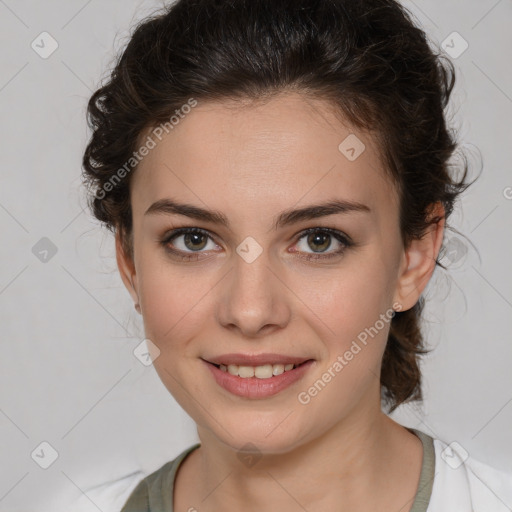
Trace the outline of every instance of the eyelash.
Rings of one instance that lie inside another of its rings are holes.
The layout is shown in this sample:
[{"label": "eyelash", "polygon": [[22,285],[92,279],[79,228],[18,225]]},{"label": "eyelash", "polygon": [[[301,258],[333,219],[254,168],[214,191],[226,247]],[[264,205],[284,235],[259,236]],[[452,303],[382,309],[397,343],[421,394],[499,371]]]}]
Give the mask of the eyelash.
[{"label": "eyelash", "polygon": [[[339,231],[329,228],[313,227],[315,228],[309,228],[299,233],[295,243],[299,242],[303,238],[312,233],[324,233],[333,237],[342,244],[342,248],[336,251],[330,252],[325,255],[321,253],[314,253],[309,256],[298,256],[309,261],[318,260],[325,260],[340,256],[344,253],[346,249],[355,244],[345,235]],[[179,228],[167,234],[160,242],[164,249],[170,253],[181,258],[184,261],[191,261],[193,257],[199,256],[202,252],[196,251],[188,253],[170,247],[170,242],[181,235],[192,234],[202,234],[214,241],[209,232],[199,228]],[[195,258],[195,262],[200,258]],[[294,252],[299,253],[299,251]]]}]

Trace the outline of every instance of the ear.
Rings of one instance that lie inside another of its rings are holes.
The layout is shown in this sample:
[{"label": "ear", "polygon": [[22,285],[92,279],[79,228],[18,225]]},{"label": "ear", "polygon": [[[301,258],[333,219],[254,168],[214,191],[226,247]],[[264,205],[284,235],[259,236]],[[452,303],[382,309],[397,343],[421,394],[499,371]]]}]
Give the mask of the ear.
[{"label": "ear", "polygon": [[441,203],[437,202],[430,207],[429,219],[432,223],[423,237],[419,240],[412,240],[408,248],[405,249],[404,256],[395,294],[394,300],[402,306],[400,311],[405,311],[413,307],[419,299],[430,279],[436,266],[436,259],[439,253],[442,243],[445,224],[445,210]]},{"label": "ear", "polygon": [[116,259],[120,275],[123,282],[134,302],[136,310],[141,313],[139,302],[138,285],[134,262],[131,257],[127,255],[123,247],[122,235],[118,229],[115,237]]}]

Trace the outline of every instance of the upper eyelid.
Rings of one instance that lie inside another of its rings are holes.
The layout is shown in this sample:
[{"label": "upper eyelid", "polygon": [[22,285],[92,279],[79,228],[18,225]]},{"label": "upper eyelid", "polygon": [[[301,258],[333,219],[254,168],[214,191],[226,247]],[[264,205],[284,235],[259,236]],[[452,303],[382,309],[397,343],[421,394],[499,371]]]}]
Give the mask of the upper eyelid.
[{"label": "upper eyelid", "polygon": [[[342,231],[335,228],[318,226],[312,226],[314,227],[305,228],[296,233],[293,238],[296,242],[309,234],[309,232],[313,232],[317,231],[320,232],[324,231],[334,238],[340,243],[353,244],[351,237]],[[217,235],[207,229],[190,226],[185,226],[180,228],[176,228],[166,235],[164,235],[163,240],[170,242],[176,238],[183,236],[191,232],[198,232],[210,238],[215,243],[219,245],[216,239]],[[339,240],[336,235],[345,240],[343,241]]]}]

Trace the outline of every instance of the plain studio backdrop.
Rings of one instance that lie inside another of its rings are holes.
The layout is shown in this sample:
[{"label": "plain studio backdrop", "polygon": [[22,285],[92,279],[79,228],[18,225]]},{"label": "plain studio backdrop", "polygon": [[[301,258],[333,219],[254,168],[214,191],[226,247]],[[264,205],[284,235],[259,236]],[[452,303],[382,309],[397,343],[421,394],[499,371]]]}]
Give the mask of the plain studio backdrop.
[{"label": "plain studio backdrop", "polygon": [[[87,100],[113,62],[114,52],[125,45],[132,24],[163,4],[154,1],[122,0],[0,0],[1,67],[0,82],[1,133],[0,228],[0,307],[2,334],[0,368],[0,511],[42,511],[44,502],[51,512],[89,486],[139,470],[152,471],[197,441],[195,426],[162,385],[152,366],[144,366],[134,353],[144,338],[141,320],[116,270],[113,239],[88,213],[81,184],[81,157],[89,135],[84,115]],[[512,74],[512,4],[511,0],[404,1],[436,46],[449,54],[459,74],[450,112],[451,120],[471,158],[472,175],[483,173],[458,205],[450,222],[476,245],[478,253],[461,236],[446,232],[448,274],[438,267],[428,288],[425,321],[428,347],[435,349],[423,362],[425,402],[420,406],[402,406],[391,417],[447,442],[456,441],[474,457],[496,467],[512,471],[512,177],[511,166]]]}]

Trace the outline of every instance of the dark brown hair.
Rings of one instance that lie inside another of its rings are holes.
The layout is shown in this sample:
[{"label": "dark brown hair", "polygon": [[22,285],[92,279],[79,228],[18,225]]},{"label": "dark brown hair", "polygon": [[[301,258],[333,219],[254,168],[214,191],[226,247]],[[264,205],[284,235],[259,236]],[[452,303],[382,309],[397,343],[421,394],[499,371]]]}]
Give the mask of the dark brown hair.
[{"label": "dark brown hair", "polygon": [[[119,233],[126,254],[133,258],[132,223],[129,188],[136,162],[133,155],[150,128],[167,121],[192,101],[223,100],[265,100],[280,92],[297,91],[308,96],[325,99],[355,127],[373,132],[379,145],[384,166],[397,188],[400,200],[400,226],[404,247],[425,233],[429,225],[441,219],[429,217],[430,207],[437,202],[443,204],[447,220],[459,195],[466,187],[467,164],[464,158],[462,179],[457,180],[449,171],[449,159],[457,147],[455,138],[446,126],[445,112],[455,81],[454,66],[449,60],[432,49],[424,32],[415,25],[409,12],[394,0],[179,0],[137,24],[124,51],[119,55],[106,83],[93,94],[88,103],[88,120],[92,135],[83,156],[84,182],[88,187],[88,201],[94,216],[112,231]],[[423,296],[412,309],[396,313],[392,320],[381,372],[381,397],[392,412],[401,403],[422,398],[419,356],[426,353],[419,318],[424,304]]]}]

